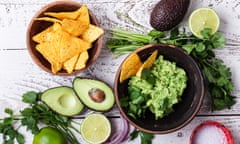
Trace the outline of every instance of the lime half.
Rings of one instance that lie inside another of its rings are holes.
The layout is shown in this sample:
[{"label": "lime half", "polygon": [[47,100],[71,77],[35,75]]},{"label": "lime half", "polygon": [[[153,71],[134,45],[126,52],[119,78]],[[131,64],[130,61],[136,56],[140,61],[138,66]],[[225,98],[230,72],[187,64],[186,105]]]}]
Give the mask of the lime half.
[{"label": "lime half", "polygon": [[188,21],[189,25],[189,27],[192,33],[197,37],[202,38],[201,31],[205,28],[210,28],[212,30],[212,34],[213,34],[218,30],[220,22],[219,16],[217,14],[213,9],[209,8],[199,8],[197,9],[191,13],[191,14]]},{"label": "lime half", "polygon": [[96,114],[91,114],[86,117],[83,121],[81,125],[81,134],[85,141],[86,141],[91,144],[98,144],[102,143],[108,139],[111,133],[111,126],[110,122],[103,114],[99,114],[95,113]]}]

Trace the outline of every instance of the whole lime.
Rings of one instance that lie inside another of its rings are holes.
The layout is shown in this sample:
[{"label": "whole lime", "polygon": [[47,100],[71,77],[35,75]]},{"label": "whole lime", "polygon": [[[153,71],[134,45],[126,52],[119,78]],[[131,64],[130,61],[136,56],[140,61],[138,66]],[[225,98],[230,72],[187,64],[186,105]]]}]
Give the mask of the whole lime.
[{"label": "whole lime", "polygon": [[52,127],[45,127],[41,129],[39,133],[35,135],[33,140],[33,144],[67,144],[67,141],[66,140],[60,131]]}]

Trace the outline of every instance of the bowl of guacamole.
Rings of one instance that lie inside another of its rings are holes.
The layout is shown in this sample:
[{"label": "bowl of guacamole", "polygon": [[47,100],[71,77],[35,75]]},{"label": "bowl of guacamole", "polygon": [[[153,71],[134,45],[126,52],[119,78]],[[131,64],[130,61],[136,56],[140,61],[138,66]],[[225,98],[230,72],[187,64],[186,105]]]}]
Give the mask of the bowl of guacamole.
[{"label": "bowl of guacamole", "polygon": [[182,49],[178,47],[161,44],[152,44],[141,47],[127,56],[120,66],[115,77],[114,90],[116,102],[120,112],[127,121],[138,129],[149,133],[162,134],[173,132],[185,126],[195,117],[201,106],[205,93],[204,82],[202,74],[196,61]]}]

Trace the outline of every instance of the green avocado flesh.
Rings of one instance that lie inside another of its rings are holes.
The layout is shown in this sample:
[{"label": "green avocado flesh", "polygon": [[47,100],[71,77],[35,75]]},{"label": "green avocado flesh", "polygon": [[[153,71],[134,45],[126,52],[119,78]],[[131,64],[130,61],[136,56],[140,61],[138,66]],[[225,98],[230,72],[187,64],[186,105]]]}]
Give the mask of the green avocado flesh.
[{"label": "green avocado flesh", "polygon": [[97,80],[90,79],[84,78],[75,78],[73,82],[73,88],[80,99],[83,103],[85,105],[89,108],[98,111],[106,111],[112,108],[114,104],[115,101],[113,92],[111,88],[108,85],[101,81]]},{"label": "green avocado flesh", "polygon": [[53,110],[56,112],[65,116],[73,116],[80,113],[83,110],[84,106],[76,95],[73,89],[72,88],[63,86],[64,87],[58,87],[49,89],[44,92],[43,93],[41,96],[41,100],[46,104]]}]

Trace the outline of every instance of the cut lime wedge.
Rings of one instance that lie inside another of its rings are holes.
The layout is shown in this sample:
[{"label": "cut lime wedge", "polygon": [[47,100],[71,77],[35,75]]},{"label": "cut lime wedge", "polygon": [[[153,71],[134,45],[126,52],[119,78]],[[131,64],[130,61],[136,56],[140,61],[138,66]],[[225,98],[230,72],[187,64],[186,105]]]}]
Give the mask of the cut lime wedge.
[{"label": "cut lime wedge", "polygon": [[219,16],[217,14],[213,9],[209,8],[199,8],[197,9],[191,13],[191,14],[188,21],[189,25],[189,27],[192,33],[197,37],[202,38],[201,31],[205,28],[210,28],[212,30],[212,34],[213,34],[218,30],[220,22]]},{"label": "cut lime wedge", "polygon": [[104,115],[99,113],[94,113],[96,114],[91,114],[86,117],[83,121],[81,125],[81,132],[82,136],[88,143],[93,144],[100,144],[107,140],[111,133],[111,126],[110,122]]}]

